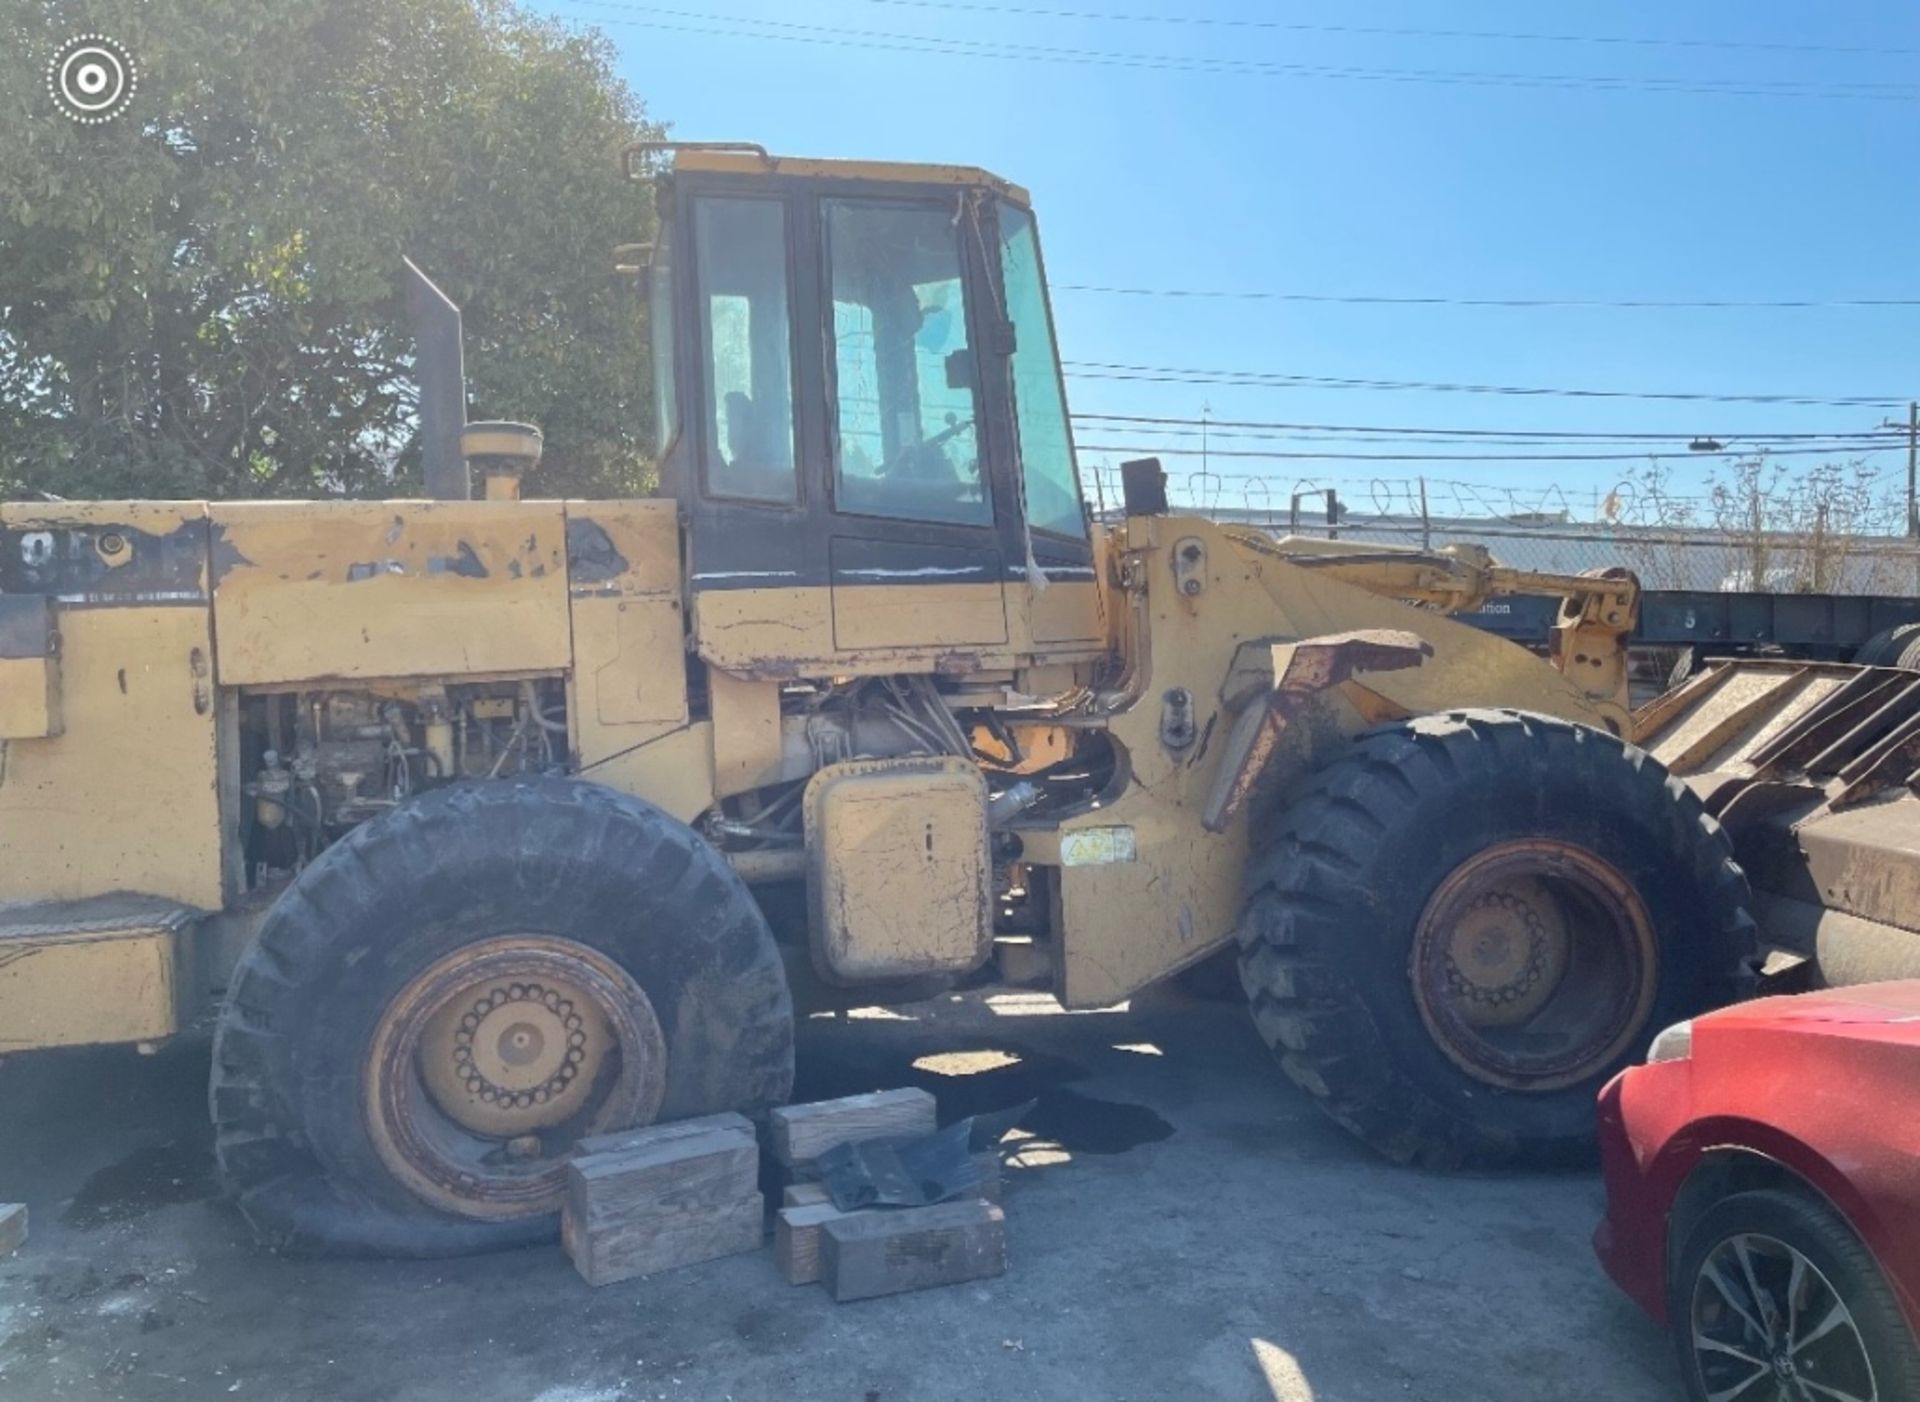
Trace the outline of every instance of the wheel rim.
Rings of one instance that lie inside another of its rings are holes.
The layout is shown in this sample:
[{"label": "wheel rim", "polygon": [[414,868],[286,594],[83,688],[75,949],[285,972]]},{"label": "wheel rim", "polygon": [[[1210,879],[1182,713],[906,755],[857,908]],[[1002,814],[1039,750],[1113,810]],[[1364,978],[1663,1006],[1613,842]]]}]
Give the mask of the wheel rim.
[{"label": "wheel rim", "polygon": [[413,1194],[445,1210],[481,1220],[521,1217],[558,1209],[564,1184],[565,1155],[580,1137],[653,1121],[665,1092],[665,1039],[649,999],[628,973],[601,954],[575,942],[532,934],[480,940],[437,961],[408,984],[386,1007],[370,1046],[364,1085],[368,1129],[383,1163]]},{"label": "wheel rim", "polygon": [[1549,839],[1497,844],[1459,866],[1435,891],[1415,928],[1410,973],[1423,1022],[1450,1060],[1478,1080],[1504,1088],[1542,1092],[1572,1086],[1607,1068],[1629,1047],[1648,1021],[1657,982],[1657,951],[1651,919],[1632,884],[1610,863],[1583,848]]},{"label": "wheel rim", "polygon": [[1799,1250],[1771,1236],[1749,1232],[1726,1237],[1707,1254],[1694,1279],[1690,1309],[1691,1350],[1696,1372],[1710,1402],[1879,1402],[1879,1394],[1864,1339],[1849,1307],[1821,1270]]}]

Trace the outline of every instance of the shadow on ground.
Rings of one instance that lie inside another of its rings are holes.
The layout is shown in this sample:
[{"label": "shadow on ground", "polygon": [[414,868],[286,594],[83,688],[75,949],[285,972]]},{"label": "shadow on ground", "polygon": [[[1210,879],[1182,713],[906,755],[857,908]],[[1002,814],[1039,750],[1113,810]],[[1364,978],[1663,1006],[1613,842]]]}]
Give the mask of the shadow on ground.
[{"label": "shadow on ground", "polygon": [[431,1264],[285,1261],[259,1252],[215,1190],[204,1098],[206,1047],[182,1044],[149,1059],[111,1050],[13,1058],[0,1069],[0,1197],[31,1204],[33,1240],[0,1268],[0,1399],[424,1399],[578,1402],[654,1399],[1240,1398],[1620,1402],[1667,1398],[1673,1388],[1661,1338],[1605,1284],[1585,1243],[1600,1202],[1591,1176],[1435,1178],[1371,1158],[1280,1080],[1237,1006],[1158,994],[1130,1013],[1065,1014],[1043,994],[989,990],[907,1007],[810,1018],[801,1028],[799,1095],[807,1099],[908,1084],[936,1093],[944,1121],[1035,1101],[1008,1147],[1009,1274],[996,1281],[838,1307],[818,1287],[786,1287],[765,1251],[596,1291],[581,1283],[556,1247]]}]

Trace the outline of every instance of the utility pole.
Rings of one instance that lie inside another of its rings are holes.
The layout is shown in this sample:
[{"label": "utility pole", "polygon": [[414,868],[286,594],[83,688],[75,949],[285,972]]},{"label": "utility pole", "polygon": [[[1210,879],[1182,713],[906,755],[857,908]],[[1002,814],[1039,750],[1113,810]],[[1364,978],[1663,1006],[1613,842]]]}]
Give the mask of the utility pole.
[{"label": "utility pole", "polygon": [[1920,476],[1920,402],[1910,402],[1908,427],[1909,432],[1908,482],[1907,495],[1908,517],[1908,536],[1914,538],[1920,538],[1920,500],[1916,494],[1917,480]]},{"label": "utility pole", "polygon": [[[1910,401],[1906,427],[1908,432],[1907,509],[1907,522],[1906,535],[1915,553],[1915,593],[1920,596],[1920,490],[1920,422],[1920,401]],[[1892,421],[1883,421],[1882,428],[1899,428],[1898,424]]]}]

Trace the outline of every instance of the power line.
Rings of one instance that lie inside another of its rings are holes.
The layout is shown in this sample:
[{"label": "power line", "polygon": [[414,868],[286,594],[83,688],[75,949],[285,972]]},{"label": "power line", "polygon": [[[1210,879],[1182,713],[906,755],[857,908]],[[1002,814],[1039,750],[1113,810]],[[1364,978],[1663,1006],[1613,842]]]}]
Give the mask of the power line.
[{"label": "power line", "polygon": [[614,0],[571,0],[577,5],[660,17],[603,21],[664,32],[1010,61],[1248,76],[1481,87],[1755,97],[1838,98],[1908,102],[1920,100],[1920,89],[1911,84],[1754,79],[1731,80],[1379,68],[1093,50],[865,30],[681,10]]},{"label": "power line", "polygon": [[1260,290],[1219,290],[1059,284],[1056,292],[1148,298],[1261,301],[1314,304],[1527,309],[1749,310],[1753,309],[1920,308],[1920,298],[1786,299],[1638,299],[1453,297],[1426,295],[1334,294]]},{"label": "power line", "polygon": [[[1688,443],[1688,435],[1679,432],[1644,438],[1631,435],[1558,438],[1547,435],[1509,437],[1496,435],[1467,437],[1394,434],[1356,434],[1227,430],[1211,424],[1204,428],[1197,424],[1192,427],[1164,427],[1141,423],[1129,426],[1134,434],[1190,440],[1209,435],[1212,441],[1255,441],[1324,444],[1348,444],[1360,446],[1496,447],[1535,448],[1560,446],[1581,447],[1615,446],[1649,451],[1674,451]],[[1883,436],[1860,435],[1850,438],[1832,438],[1776,440],[1714,437],[1721,448],[1706,450],[1688,448],[1688,455],[1703,456],[1722,450],[1758,455],[1789,447],[1804,447],[1839,455],[1904,446]],[[1086,424],[1076,417],[1076,424],[1091,431],[1116,427],[1108,424]]]},{"label": "power line", "polygon": [[[1107,414],[1075,412],[1075,420],[1142,425],[1176,425],[1184,428],[1289,430],[1313,432],[1508,438],[1624,441],[1647,440],[1667,442],[1684,435],[1675,431],[1640,431],[1546,430],[1299,423],[1280,421]],[[1712,437],[1744,441],[1891,441],[1906,442],[1906,429],[1869,428],[1864,430],[1800,431],[1715,432]]]},{"label": "power line", "polygon": [[1382,392],[1455,393],[1523,397],[1542,397],[1659,402],[1765,404],[1799,406],[1889,408],[1906,406],[1908,395],[1841,396],[1785,392],[1761,393],[1724,393],[1523,386],[1437,381],[1319,376],[1275,372],[1159,366],[1111,362],[1064,360],[1065,373],[1075,379],[1289,390],[1301,389]]},{"label": "power line", "polygon": [[[1714,437],[1714,449],[1693,449],[1684,433],[1670,433],[1654,439],[1598,437],[1564,439],[1545,437],[1370,435],[1248,431],[1195,426],[1182,428],[1135,424],[1130,427],[1134,434],[1190,440],[1210,437],[1211,441],[1260,441],[1388,447],[1512,447],[1519,448],[1616,446],[1646,452],[1675,452],[1684,446],[1689,456],[1708,456],[1719,451],[1755,455],[1768,454],[1787,447],[1806,448],[1838,456],[1904,446],[1883,436],[1809,440],[1789,440],[1782,442]],[[1113,425],[1082,426],[1111,429]]]},{"label": "power line", "polygon": [[1227,17],[1117,12],[972,3],[961,0],[868,0],[872,3],[924,10],[1002,14],[1022,17],[1168,25],[1202,28],[1222,28],[1382,37],[1458,39],[1781,53],[1818,53],[1873,56],[1913,56],[1920,50],[1893,46],[1852,46],[1760,41],[1716,40],[1628,36],[1320,24]]},{"label": "power line", "polygon": [[[1667,452],[1577,453],[1534,454],[1520,453],[1370,453],[1254,450],[1154,445],[1099,445],[1079,445],[1079,451],[1189,457],[1217,457],[1238,459],[1415,462],[1560,462],[1643,461],[1695,458],[1753,456],[1750,452],[1734,449],[1705,452],[1682,450]],[[1804,456],[1834,456],[1831,449],[1790,447],[1767,453],[1769,457]],[[1904,450],[1904,445],[1890,445],[1854,450],[1861,455]]]}]

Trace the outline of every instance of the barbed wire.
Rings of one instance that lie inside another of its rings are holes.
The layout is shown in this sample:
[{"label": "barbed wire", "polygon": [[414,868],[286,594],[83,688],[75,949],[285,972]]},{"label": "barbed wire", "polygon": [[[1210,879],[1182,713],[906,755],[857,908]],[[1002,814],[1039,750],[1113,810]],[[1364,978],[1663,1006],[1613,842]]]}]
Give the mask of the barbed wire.
[{"label": "barbed wire", "polygon": [[[1503,563],[1564,574],[1621,564],[1635,571],[1649,588],[1857,594],[1920,593],[1920,541],[1908,536],[1904,473],[1868,470],[1809,490],[1806,477],[1761,478],[1703,493],[1670,493],[1659,480],[1624,479],[1610,487],[1576,491],[1556,483],[1517,486],[1444,478],[1281,476],[1224,472],[1208,465],[1168,474],[1171,507],[1265,530],[1428,548],[1464,543],[1484,544]],[[1090,498],[1116,511],[1122,495],[1117,465],[1084,463]],[[1328,519],[1327,495],[1338,499],[1336,519]]]},{"label": "barbed wire", "polygon": [[[1332,488],[1347,506],[1381,516],[1487,519],[1544,525],[1553,519],[1654,527],[1676,514],[1707,512],[1726,503],[1727,493],[1651,493],[1631,476],[1581,493],[1552,482],[1529,487],[1444,477],[1292,476],[1224,470],[1210,466],[1190,469],[1169,468],[1170,495],[1187,505],[1212,505],[1231,498],[1245,505],[1256,497],[1260,506],[1286,512],[1294,495],[1319,495]],[[1850,514],[1868,516],[1894,534],[1905,528],[1904,470],[1866,470],[1847,484]],[[1082,472],[1099,481],[1091,495],[1118,500],[1120,475],[1117,463],[1084,462]]]}]

